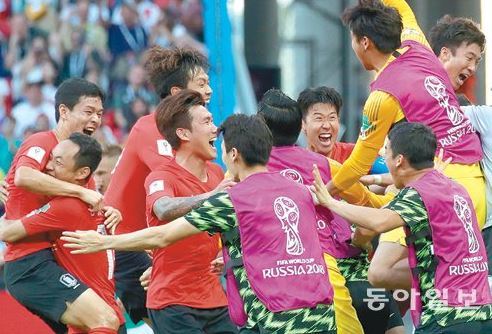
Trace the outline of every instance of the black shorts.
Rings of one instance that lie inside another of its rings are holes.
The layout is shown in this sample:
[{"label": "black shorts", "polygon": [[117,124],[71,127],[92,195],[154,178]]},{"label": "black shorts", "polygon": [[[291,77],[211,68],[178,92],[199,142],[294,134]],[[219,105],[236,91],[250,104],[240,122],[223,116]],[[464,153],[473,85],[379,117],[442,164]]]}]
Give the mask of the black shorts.
[{"label": "black shorts", "polygon": [[237,327],[230,320],[227,307],[223,307],[210,309],[200,309],[177,305],[172,305],[159,310],[149,309],[149,316],[152,322],[152,326],[155,333],[180,334],[196,334],[203,333],[212,334],[216,333],[227,334],[233,334],[238,333]]},{"label": "black shorts", "polygon": [[115,254],[115,270],[114,274],[116,291],[117,296],[119,297],[124,306],[126,311],[134,323],[138,323],[142,318],[147,317],[146,300],[146,292],[141,285],[139,280],[142,274],[152,265],[152,261],[146,252],[117,251]]},{"label": "black shorts", "polygon": [[346,284],[352,298],[352,303],[357,313],[357,315],[365,333],[378,334],[384,334],[388,328],[389,329],[399,326],[403,326],[403,322],[396,303],[391,294],[387,291],[383,292],[379,289],[375,290],[374,296],[377,295],[379,302],[374,299],[374,304],[370,304],[367,300],[371,300],[372,295],[368,293],[368,289],[374,289],[368,281],[347,281]]},{"label": "black shorts", "polygon": [[444,327],[442,327],[434,320],[424,327],[419,327],[415,330],[414,334],[464,334],[462,333],[471,334],[487,334],[492,333],[492,320],[479,321],[475,321],[458,324]]},{"label": "black shorts", "polygon": [[488,275],[492,277],[492,227],[488,227],[483,230],[482,231],[482,235],[485,245],[487,253],[488,259]]},{"label": "black shorts", "polygon": [[7,291],[19,302],[33,313],[39,316],[48,323],[51,327],[55,326],[54,323],[59,323],[61,318],[67,307],[66,303],[75,301],[88,287],[57,264],[51,250],[45,249],[13,261],[6,262],[4,266],[4,278]]}]

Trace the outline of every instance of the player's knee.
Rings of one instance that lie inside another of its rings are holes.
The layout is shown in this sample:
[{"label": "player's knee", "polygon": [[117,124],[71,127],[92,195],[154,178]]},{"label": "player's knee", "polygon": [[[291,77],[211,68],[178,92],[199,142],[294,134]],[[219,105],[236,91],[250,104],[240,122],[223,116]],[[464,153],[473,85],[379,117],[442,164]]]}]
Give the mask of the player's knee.
[{"label": "player's knee", "polygon": [[109,309],[102,312],[100,312],[97,316],[97,317],[94,322],[90,327],[93,328],[103,327],[104,328],[110,328],[116,330],[118,330],[120,326],[120,322],[118,317],[114,311],[115,310]]},{"label": "player's knee", "polygon": [[371,264],[368,271],[368,280],[370,284],[374,287],[379,288],[384,288],[387,282],[387,273],[389,268],[386,269],[379,266],[374,266]]}]

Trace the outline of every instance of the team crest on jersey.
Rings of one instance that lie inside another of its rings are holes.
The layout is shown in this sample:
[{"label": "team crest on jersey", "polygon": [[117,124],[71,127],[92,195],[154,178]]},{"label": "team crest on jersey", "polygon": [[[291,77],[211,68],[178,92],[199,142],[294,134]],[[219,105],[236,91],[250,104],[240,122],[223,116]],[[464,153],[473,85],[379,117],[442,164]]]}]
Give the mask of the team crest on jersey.
[{"label": "team crest on jersey", "polygon": [[471,254],[479,252],[480,245],[472,224],[472,212],[468,203],[464,198],[458,195],[454,195],[454,209],[456,214],[462,223],[468,238],[468,250]]},{"label": "team crest on jersey", "polygon": [[287,197],[282,196],[275,199],[273,204],[274,212],[276,216],[280,222],[283,230],[286,235],[286,252],[291,255],[299,255],[303,254],[304,250],[303,244],[298,230],[299,218],[299,209],[296,203],[291,199]]},{"label": "team crest on jersey", "polygon": [[162,180],[155,180],[157,181],[153,181],[149,186],[149,195],[151,195],[159,191],[163,191],[164,189],[164,181]]},{"label": "team crest on jersey", "polygon": [[363,115],[362,120],[362,124],[360,130],[360,138],[361,140],[365,140],[367,137],[369,131],[373,129],[374,126],[373,125],[370,121],[367,115]]},{"label": "team crest on jersey", "polygon": [[163,139],[159,140],[157,140],[157,145],[158,153],[159,155],[168,156],[173,156],[172,152],[172,148],[168,141]]},{"label": "team crest on jersey", "polygon": [[42,213],[46,213],[50,208],[50,204],[48,203],[43,206],[30,212],[30,213],[26,215],[26,217],[30,217],[34,215]]},{"label": "team crest on jersey", "polygon": [[458,107],[450,105],[449,100],[449,96],[446,90],[446,87],[442,81],[438,77],[434,76],[427,76],[424,81],[424,86],[426,90],[431,96],[437,100],[441,108],[443,108],[446,112],[447,116],[453,125],[456,126],[462,123],[464,119],[464,115]]},{"label": "team crest on jersey", "polygon": [[26,155],[39,163],[41,163],[46,153],[46,152],[43,148],[36,146],[32,146],[34,147],[30,147]]},{"label": "team crest on jersey", "polygon": [[297,171],[293,169],[285,169],[281,171],[280,172],[281,175],[290,179],[300,184],[304,184],[303,179],[300,173]]},{"label": "team crest on jersey", "polygon": [[78,287],[80,284],[76,278],[70,274],[68,273],[66,273],[61,276],[60,277],[59,281],[68,288],[74,289]]}]

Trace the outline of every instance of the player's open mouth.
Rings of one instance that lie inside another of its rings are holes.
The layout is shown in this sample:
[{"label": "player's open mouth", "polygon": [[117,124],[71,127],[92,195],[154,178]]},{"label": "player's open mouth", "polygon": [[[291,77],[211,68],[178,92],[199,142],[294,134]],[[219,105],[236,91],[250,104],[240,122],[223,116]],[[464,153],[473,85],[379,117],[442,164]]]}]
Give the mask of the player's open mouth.
[{"label": "player's open mouth", "polygon": [[83,133],[90,136],[95,132],[95,128],[89,127],[90,128],[85,128],[83,131]]},{"label": "player's open mouth", "polygon": [[320,141],[321,142],[325,144],[330,144],[332,139],[332,135],[328,133],[323,133],[318,136],[318,137]]},{"label": "player's open mouth", "polygon": [[467,74],[461,73],[458,76],[458,83],[460,86],[464,84],[463,83],[467,80],[469,76]]},{"label": "player's open mouth", "polygon": [[215,145],[215,141],[218,139],[216,138],[215,138],[211,140],[210,139],[209,144],[212,148],[212,149],[216,150]]}]

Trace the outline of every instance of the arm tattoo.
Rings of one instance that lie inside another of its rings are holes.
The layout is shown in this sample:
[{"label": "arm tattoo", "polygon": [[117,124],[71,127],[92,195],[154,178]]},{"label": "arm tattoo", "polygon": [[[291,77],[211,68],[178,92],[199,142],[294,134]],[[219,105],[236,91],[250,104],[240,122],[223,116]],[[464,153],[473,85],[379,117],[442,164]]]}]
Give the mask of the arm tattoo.
[{"label": "arm tattoo", "polygon": [[189,212],[193,209],[199,207],[204,201],[210,197],[211,193],[205,193],[200,195],[188,197],[162,197],[155,201],[153,207],[153,211],[157,218],[160,220],[169,222],[183,216]]}]

